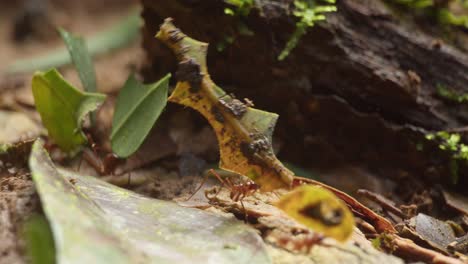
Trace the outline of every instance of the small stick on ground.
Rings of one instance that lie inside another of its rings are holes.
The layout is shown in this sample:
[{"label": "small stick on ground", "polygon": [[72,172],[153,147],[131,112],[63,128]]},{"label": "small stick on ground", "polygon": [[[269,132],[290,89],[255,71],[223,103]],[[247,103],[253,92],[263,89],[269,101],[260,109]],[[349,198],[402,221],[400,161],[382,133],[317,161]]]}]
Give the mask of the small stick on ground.
[{"label": "small stick on ground", "polygon": [[380,195],[370,191],[362,189],[361,189],[356,192],[361,195],[362,195],[371,200],[379,204],[383,208],[388,211],[393,213],[399,217],[406,219],[407,217],[401,210],[390,203],[387,199]]}]

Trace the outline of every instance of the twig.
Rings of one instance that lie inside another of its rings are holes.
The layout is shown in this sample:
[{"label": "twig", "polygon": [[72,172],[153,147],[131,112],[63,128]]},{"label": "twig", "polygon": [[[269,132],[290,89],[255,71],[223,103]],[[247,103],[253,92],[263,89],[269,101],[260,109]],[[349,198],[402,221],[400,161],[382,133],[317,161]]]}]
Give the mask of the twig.
[{"label": "twig", "polygon": [[362,189],[361,189],[356,192],[361,195],[362,195],[371,200],[379,204],[384,209],[393,213],[399,217],[403,218],[403,219],[407,218],[405,214],[398,208],[393,205],[386,199],[380,195],[370,191]]},{"label": "twig", "polygon": [[438,252],[428,249],[422,247],[416,244],[412,241],[407,239],[402,238],[396,235],[393,235],[393,239],[392,241],[395,248],[394,254],[400,257],[417,261],[421,261],[426,263],[443,264],[464,264],[461,260],[446,256]]}]

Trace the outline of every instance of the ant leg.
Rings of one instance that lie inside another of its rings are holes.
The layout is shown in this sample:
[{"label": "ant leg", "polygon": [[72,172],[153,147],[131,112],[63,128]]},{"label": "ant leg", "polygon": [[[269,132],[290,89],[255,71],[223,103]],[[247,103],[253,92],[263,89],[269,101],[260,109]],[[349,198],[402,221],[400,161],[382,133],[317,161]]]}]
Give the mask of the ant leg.
[{"label": "ant leg", "polygon": [[88,142],[90,148],[91,148],[95,155],[98,155],[98,149],[97,145],[92,136],[91,133],[86,133],[86,135]]},{"label": "ant leg", "polygon": [[278,199],[282,196],[275,191],[271,191]]},{"label": "ant leg", "polygon": [[205,183],[210,175],[208,174],[206,174],[203,178],[202,182],[200,184],[191,196],[186,199],[185,201],[189,201],[202,187]]},{"label": "ant leg", "polygon": [[112,174],[110,175],[115,175],[115,171],[117,167],[123,160],[121,159],[113,153],[108,153],[105,157],[103,163],[103,174],[107,175]]},{"label": "ant leg", "polygon": [[130,187],[131,181],[131,171],[128,172],[128,177],[127,186]]},{"label": "ant leg", "polygon": [[83,159],[96,170],[99,174],[103,175],[104,173],[104,169],[103,165],[101,161],[95,157],[94,153],[90,152],[89,150],[85,148],[82,155]]},{"label": "ant leg", "polygon": [[219,174],[214,171],[214,169],[210,169],[209,172],[210,173],[218,179],[221,183],[229,188],[233,187],[232,186],[232,183],[227,179],[223,179]]},{"label": "ant leg", "polygon": [[76,171],[77,172],[79,173],[80,171],[81,165],[83,160],[83,156],[85,154],[83,154],[81,155],[80,156],[80,157]]},{"label": "ant leg", "polygon": [[243,197],[239,200],[241,204],[244,214],[244,222],[247,223],[248,219],[248,213],[243,202],[243,200],[245,197],[245,196]]},{"label": "ant leg", "polygon": [[242,194],[243,193],[239,191],[235,193],[234,193],[231,198],[234,202],[240,201],[240,198]]},{"label": "ant leg", "polygon": [[[223,186],[231,190],[233,185],[231,181],[228,178],[224,179],[217,173],[212,169],[210,169],[209,172],[210,173],[214,176],[220,181]],[[214,197],[217,197],[221,190],[221,187],[216,193]]]}]

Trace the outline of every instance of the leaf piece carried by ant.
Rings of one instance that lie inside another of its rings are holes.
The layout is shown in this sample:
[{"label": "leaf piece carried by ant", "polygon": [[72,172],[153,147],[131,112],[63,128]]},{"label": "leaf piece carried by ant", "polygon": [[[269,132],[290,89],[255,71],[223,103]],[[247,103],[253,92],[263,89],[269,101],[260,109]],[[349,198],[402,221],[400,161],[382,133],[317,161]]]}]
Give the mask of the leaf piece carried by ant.
[{"label": "leaf piece carried by ant", "polygon": [[125,158],[131,155],[139,148],[166,106],[170,74],[168,74],[157,82],[152,84],[144,85],[136,80],[134,76],[130,76],[121,91],[117,99],[113,121],[111,136],[111,144],[113,152],[121,158]]},{"label": "leaf piece carried by ant", "polygon": [[345,203],[340,200],[330,191],[318,186],[304,185],[297,188],[281,197],[276,206],[284,211],[289,216],[313,230],[340,241],[346,241],[352,233],[355,225],[353,215]]},{"label": "leaf piece carried by ant", "polygon": [[43,124],[47,128],[48,134],[61,149],[66,152],[74,152],[80,146],[86,142],[86,137],[81,128],[82,123],[85,117],[88,113],[94,111],[105,100],[106,96],[102,94],[82,92],[74,87],[65,80],[56,69],[52,69],[46,72],[36,72],[33,77],[32,82],[32,90],[36,107],[41,117]]},{"label": "leaf piece carried by ant", "polygon": [[312,185],[321,187],[330,191],[336,195],[340,199],[347,204],[349,208],[351,208],[354,214],[371,223],[379,234],[384,232],[391,233],[395,233],[397,232],[393,225],[386,219],[373,211],[359,202],[354,198],[343,192],[325,184],[314,180],[295,176],[293,186]]},{"label": "leaf piece carried by ant", "polygon": [[178,70],[176,76],[178,82],[174,91],[170,97],[169,101],[188,106],[200,112],[208,121],[215,131],[220,149],[220,168],[247,176],[260,185],[263,191],[269,191],[284,187],[289,188],[293,180],[293,173],[284,166],[276,157],[272,148],[272,135],[278,116],[277,114],[267,112],[251,108],[245,103],[233,97],[214,84],[209,75],[206,63],[208,44],[190,38],[174,26],[171,19],[166,19],[156,36],[160,40],[173,50],[179,63]]}]

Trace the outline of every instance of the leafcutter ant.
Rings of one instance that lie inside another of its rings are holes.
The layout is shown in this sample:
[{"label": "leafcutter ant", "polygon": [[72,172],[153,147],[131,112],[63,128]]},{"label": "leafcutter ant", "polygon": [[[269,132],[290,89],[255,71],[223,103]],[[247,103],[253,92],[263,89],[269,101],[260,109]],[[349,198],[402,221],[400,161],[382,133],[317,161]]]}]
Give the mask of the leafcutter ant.
[{"label": "leafcutter ant", "polygon": [[[211,168],[207,174],[204,177],[198,188],[195,191],[187,200],[190,200],[202,187],[205,183],[209,176],[211,175],[217,178],[221,183],[225,187],[230,191],[230,199],[235,202],[240,202],[241,205],[245,214],[245,221],[248,217],[243,201],[244,198],[254,194],[254,193],[260,189],[260,186],[254,182],[250,180],[248,180],[245,182],[237,184],[234,183],[227,177],[223,179],[221,176],[212,169]],[[222,189],[219,189],[213,197],[207,197],[208,199],[216,197]]]},{"label": "leafcutter ant", "polygon": [[298,252],[307,253],[316,245],[321,244],[325,237],[321,234],[317,233],[312,234],[308,233],[307,234],[303,234],[297,237],[290,235],[286,236],[286,235],[280,237],[276,239],[276,243],[278,246],[294,252]]},{"label": "leafcutter ant", "polygon": [[[117,167],[119,165],[125,160],[120,158],[113,153],[106,153],[104,159],[100,159],[101,148],[97,144],[92,137],[90,133],[86,133],[89,148],[83,149],[82,158],[83,159],[101,175],[114,175]],[[82,160],[81,159],[78,165],[78,171],[81,165]],[[130,175],[129,180],[130,182]]]}]

